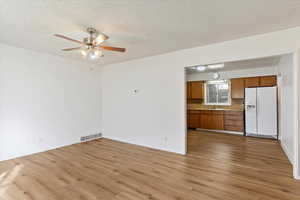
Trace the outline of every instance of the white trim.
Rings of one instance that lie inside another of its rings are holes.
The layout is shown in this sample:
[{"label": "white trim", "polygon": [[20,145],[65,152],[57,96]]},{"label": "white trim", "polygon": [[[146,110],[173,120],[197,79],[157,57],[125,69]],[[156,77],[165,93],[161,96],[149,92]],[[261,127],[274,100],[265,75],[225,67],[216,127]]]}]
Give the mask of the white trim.
[{"label": "white trim", "polygon": [[299,170],[299,147],[298,149],[299,141],[299,129],[298,131],[299,125],[298,127],[299,119],[299,106],[298,108],[299,101],[299,97],[298,99],[299,93],[299,88],[298,86],[299,82],[298,77],[299,79],[299,72],[298,68],[300,65],[299,61],[300,51],[298,50],[296,50],[293,54],[293,69],[294,75],[293,79],[294,89],[294,132],[294,149],[293,168],[293,175],[295,178],[299,178],[300,177]]},{"label": "white trim", "polygon": [[184,100],[183,98],[184,104],[183,108],[184,110],[183,109],[184,117],[184,127],[183,127],[185,132],[184,141],[185,148],[184,149],[183,155],[186,155],[187,153],[188,144],[187,137],[188,130],[187,129],[188,124],[187,123],[187,119],[188,115],[187,110],[187,85],[188,83],[186,77],[186,68],[184,67],[182,71],[184,83],[184,90],[183,88],[184,93],[183,96]]},{"label": "white trim", "polygon": [[213,132],[222,133],[231,134],[240,135],[244,135],[244,133],[242,132],[233,131],[219,130],[205,129],[200,128],[196,128],[196,130],[203,131]]},{"label": "white trim", "polygon": [[288,159],[293,166],[294,162],[294,159],[291,152],[290,152],[285,143],[281,142],[280,143],[281,147]]}]

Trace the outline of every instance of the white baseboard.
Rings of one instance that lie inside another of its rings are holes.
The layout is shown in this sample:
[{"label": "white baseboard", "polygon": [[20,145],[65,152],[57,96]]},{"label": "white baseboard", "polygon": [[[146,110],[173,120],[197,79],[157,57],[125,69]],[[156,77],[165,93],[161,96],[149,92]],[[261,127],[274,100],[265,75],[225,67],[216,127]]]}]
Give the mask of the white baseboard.
[{"label": "white baseboard", "polygon": [[231,134],[240,135],[244,135],[244,133],[243,132],[231,131],[220,130],[216,130],[206,129],[196,128],[196,130],[202,131],[217,132]]},{"label": "white baseboard", "polygon": [[300,176],[298,175],[294,175],[294,179],[300,180]]},{"label": "white baseboard", "polygon": [[294,163],[292,154],[287,147],[286,144],[281,141],[280,143],[283,150],[289,160],[292,165],[294,164],[292,163]]}]

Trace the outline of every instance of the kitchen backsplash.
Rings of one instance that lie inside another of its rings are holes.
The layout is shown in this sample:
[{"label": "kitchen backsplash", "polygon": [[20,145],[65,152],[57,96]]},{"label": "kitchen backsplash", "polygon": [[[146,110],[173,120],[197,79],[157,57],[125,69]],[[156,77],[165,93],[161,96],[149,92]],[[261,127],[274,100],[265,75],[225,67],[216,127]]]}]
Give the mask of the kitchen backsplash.
[{"label": "kitchen backsplash", "polygon": [[188,109],[225,109],[240,110],[244,110],[244,104],[233,104],[228,106],[220,105],[212,105],[196,104],[188,104]]},{"label": "kitchen backsplash", "polygon": [[243,109],[244,107],[244,100],[242,99],[232,99],[231,104],[232,105],[205,105],[203,99],[199,100],[189,100],[188,103],[188,108],[199,108],[216,109],[224,109],[222,108],[231,109]]}]

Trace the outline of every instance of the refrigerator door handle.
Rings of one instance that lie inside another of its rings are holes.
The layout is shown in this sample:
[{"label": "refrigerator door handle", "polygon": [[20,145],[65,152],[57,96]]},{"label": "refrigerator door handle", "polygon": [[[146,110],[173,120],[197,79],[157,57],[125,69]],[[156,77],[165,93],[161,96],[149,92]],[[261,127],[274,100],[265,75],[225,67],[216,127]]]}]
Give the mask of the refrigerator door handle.
[{"label": "refrigerator door handle", "polygon": [[256,107],[255,105],[248,104],[250,105],[246,105],[246,109],[248,110],[257,108]]}]

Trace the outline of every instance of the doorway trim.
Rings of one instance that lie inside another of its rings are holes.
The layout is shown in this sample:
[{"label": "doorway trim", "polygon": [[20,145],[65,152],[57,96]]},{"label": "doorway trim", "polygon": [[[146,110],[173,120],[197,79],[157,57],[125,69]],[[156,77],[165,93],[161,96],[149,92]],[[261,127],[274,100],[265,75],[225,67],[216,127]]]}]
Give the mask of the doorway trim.
[{"label": "doorway trim", "polygon": [[300,76],[299,72],[300,72],[299,68],[300,64],[300,50],[295,50],[297,51],[293,52],[293,69],[294,75],[293,79],[294,89],[294,134],[294,149],[293,168],[293,175],[295,179],[299,179],[300,181],[299,156],[299,124],[298,126],[299,120],[299,83],[300,83],[298,79]]}]

